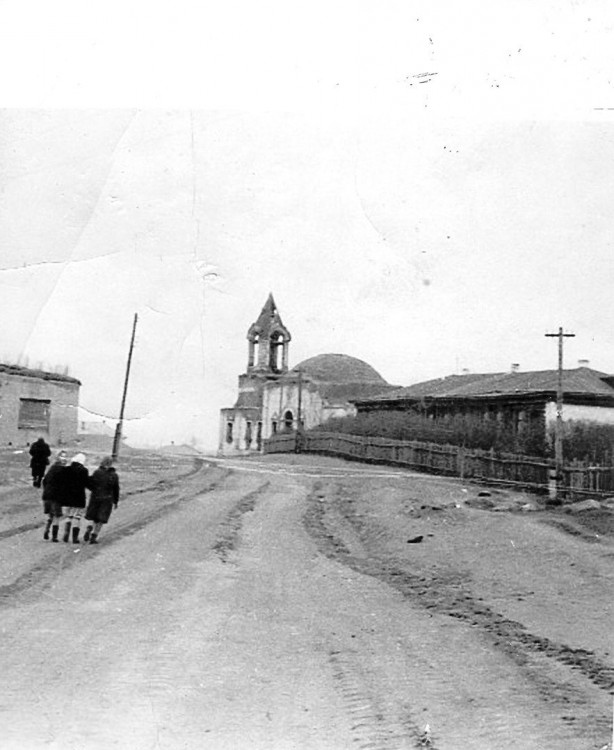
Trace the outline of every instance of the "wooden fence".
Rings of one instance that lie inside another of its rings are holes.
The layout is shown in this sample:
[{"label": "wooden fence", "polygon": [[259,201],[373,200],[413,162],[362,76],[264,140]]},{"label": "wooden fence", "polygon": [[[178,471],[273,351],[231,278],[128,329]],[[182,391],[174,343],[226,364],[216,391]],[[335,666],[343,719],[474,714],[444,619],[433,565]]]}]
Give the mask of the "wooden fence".
[{"label": "wooden fence", "polygon": [[[552,492],[554,479],[554,464],[552,460],[513,454],[497,454],[493,451],[470,450],[457,446],[335,433],[314,432],[298,435],[293,432],[276,434],[264,442],[264,453],[302,452],[322,454],[367,462],[401,466],[425,472],[458,477],[462,479],[500,485],[506,485],[542,493]],[[614,495],[614,467],[597,467],[578,462],[564,468],[561,494],[569,499]]]}]

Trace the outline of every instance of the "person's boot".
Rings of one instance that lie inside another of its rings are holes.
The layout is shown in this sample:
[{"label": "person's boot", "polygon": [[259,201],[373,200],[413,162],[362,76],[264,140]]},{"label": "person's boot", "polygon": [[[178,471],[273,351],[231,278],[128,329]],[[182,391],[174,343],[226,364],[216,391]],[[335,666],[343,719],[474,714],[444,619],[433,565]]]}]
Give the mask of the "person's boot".
[{"label": "person's boot", "polygon": [[85,532],[84,533],[83,540],[84,542],[88,542],[90,540],[90,536],[92,532],[94,526],[88,525]]},{"label": "person's boot", "polygon": [[69,540],[70,532],[72,524],[70,521],[67,521],[65,525],[65,529],[64,533],[63,540],[66,544]]},{"label": "person's boot", "polygon": [[56,542],[56,544],[59,540],[58,539],[59,525],[53,525],[52,528],[52,542]]},{"label": "person's boot", "polygon": [[92,533],[90,537],[89,543],[92,544],[98,544],[97,538],[97,534],[96,533]]},{"label": "person's boot", "polygon": [[74,544],[78,544],[79,542],[80,527],[73,527],[72,530],[72,541]]},{"label": "person's boot", "polygon": [[51,526],[52,522],[52,518],[48,518],[45,525],[44,534],[43,536],[44,540],[49,540],[49,533]]}]

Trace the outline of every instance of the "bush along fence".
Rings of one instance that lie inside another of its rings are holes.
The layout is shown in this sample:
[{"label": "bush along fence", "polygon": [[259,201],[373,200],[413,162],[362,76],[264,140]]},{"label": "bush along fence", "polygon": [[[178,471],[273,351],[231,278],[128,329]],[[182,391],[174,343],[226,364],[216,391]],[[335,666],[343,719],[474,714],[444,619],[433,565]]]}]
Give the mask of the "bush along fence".
[{"label": "bush along fence", "polygon": [[[506,485],[539,493],[552,493],[554,489],[554,461],[548,459],[465,448],[458,446],[360,436],[338,433],[313,432],[300,434],[290,432],[279,433],[264,441],[264,453],[306,452],[322,454],[367,462],[401,466],[419,471],[457,477],[489,484]],[[593,466],[577,461],[564,468],[559,495],[571,500],[576,499],[614,495],[614,467]]]}]

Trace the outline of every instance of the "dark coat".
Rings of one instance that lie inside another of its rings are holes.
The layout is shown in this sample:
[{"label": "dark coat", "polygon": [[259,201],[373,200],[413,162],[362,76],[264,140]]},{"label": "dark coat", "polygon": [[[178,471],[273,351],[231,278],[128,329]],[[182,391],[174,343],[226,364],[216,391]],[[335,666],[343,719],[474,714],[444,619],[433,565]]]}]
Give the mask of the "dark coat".
[{"label": "dark coat", "polygon": [[66,471],[68,467],[58,462],[52,465],[42,480],[43,489],[42,498],[44,502],[45,500],[58,502],[62,505],[67,505],[63,501],[66,494]]},{"label": "dark coat", "polygon": [[85,508],[86,504],[86,488],[89,487],[89,473],[86,467],[78,463],[73,463],[65,468],[65,474],[62,476],[65,483],[65,494],[62,502],[64,506]]},{"label": "dark coat", "polygon": [[51,454],[51,450],[48,444],[41,438],[31,444],[29,451],[31,456],[30,467],[45,467],[49,462],[49,458]]},{"label": "dark coat", "polygon": [[90,500],[86,514],[86,519],[99,523],[107,523],[111,514],[112,508],[118,504],[120,491],[118,475],[113,467],[99,468],[91,475],[89,486],[91,490]]}]

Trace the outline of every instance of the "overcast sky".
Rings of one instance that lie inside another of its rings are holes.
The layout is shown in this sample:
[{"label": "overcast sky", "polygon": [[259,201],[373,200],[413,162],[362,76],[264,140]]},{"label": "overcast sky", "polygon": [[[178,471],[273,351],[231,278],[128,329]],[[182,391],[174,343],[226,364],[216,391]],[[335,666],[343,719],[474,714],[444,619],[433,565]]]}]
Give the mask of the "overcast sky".
[{"label": "overcast sky", "polygon": [[204,448],[216,447],[219,408],[232,405],[247,358],[246,334],[271,290],[291,336],[290,365],[322,352],[340,352],[367,360],[390,382],[403,385],[460,371],[503,371],[518,362],[523,370],[556,367],[556,343],[543,335],[563,326],[577,335],[566,342],[566,365],[588,358],[595,369],[614,372],[612,321],[614,193],[613,13],[610,2],[246,2],[223,3],[105,3],[99,16],[83,2],[0,3],[0,65],[16,73],[0,84],[0,307],[3,323],[0,360],[50,368],[65,366],[82,381],[81,404],[95,414],[117,417],[134,312],[139,316],[125,431],[135,445],[197,440]]}]

